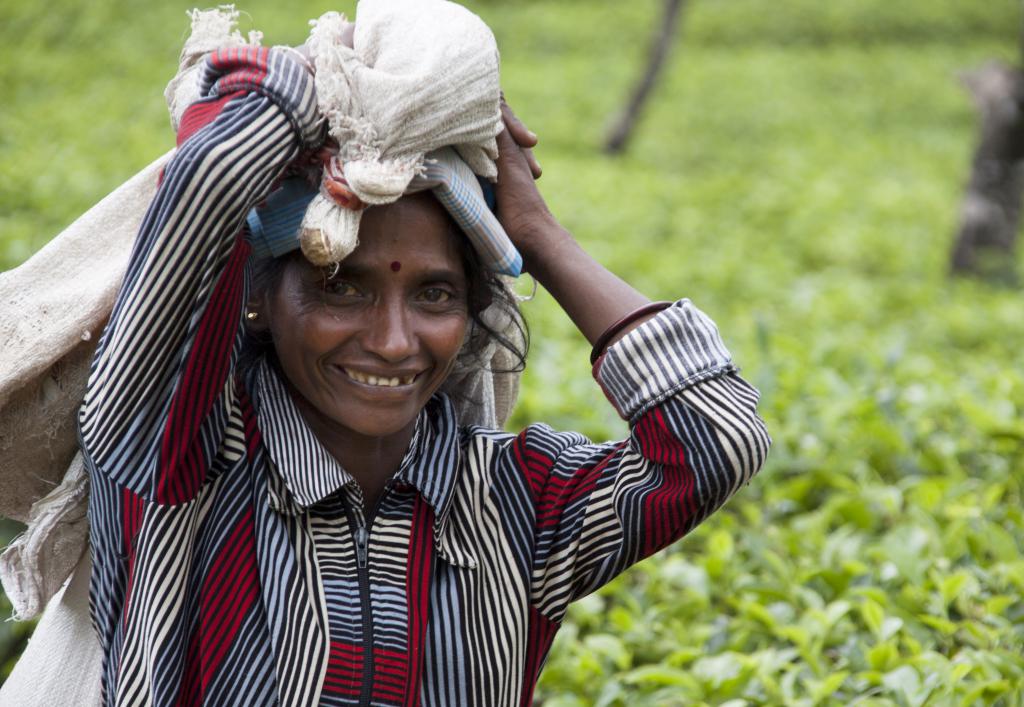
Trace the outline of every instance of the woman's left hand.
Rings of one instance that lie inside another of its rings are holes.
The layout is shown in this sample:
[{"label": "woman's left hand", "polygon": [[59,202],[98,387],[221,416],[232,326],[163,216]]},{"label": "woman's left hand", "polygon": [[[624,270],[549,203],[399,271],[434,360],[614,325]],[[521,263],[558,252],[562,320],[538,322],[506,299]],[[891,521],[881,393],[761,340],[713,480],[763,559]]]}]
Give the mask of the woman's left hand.
[{"label": "woman's left hand", "polygon": [[542,171],[531,149],[538,143],[537,137],[514,113],[502,96],[501,107],[505,128],[497,137],[499,155],[496,162],[498,175],[496,187],[497,216],[509,237],[523,256],[526,270],[530,271],[536,256],[554,239],[563,238],[568,235],[561,227],[548,208],[535,183]]},{"label": "woman's left hand", "polygon": [[[540,168],[530,149],[537,144],[536,136],[520,121],[502,98],[502,113],[506,128],[498,136],[498,179],[496,187],[497,215],[506,232],[523,257],[524,269],[552,294],[582,333],[593,345],[609,327],[626,315],[649,302],[647,298],[601,265],[582,249],[551,213],[535,184]],[[621,330],[619,337],[645,319],[638,319],[634,324]]]},{"label": "woman's left hand", "polygon": [[502,94],[500,102],[503,121],[506,129],[516,144],[522,151],[527,161],[534,179],[539,179],[542,174],[542,170],[539,163],[535,157],[532,148],[536,147],[538,140],[537,135],[526,126],[514,113]]}]

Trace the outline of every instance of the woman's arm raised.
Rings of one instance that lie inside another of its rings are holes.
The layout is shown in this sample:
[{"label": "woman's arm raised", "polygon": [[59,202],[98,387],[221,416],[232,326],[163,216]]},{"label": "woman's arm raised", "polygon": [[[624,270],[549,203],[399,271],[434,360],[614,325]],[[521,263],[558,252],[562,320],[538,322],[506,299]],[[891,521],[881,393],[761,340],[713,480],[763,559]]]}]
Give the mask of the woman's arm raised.
[{"label": "woman's arm raised", "polygon": [[[533,179],[541,171],[529,148],[534,139],[503,100],[502,108],[507,127],[498,138],[499,149],[497,194],[498,216],[510,238],[520,251],[524,260],[524,269],[548,290],[592,345],[596,344],[603,333],[624,317],[648,304],[650,300],[598,262],[584,250],[550,212]],[[603,344],[608,346],[654,315],[649,314],[636,319]]]},{"label": "woman's arm raised", "polygon": [[[576,433],[557,432],[544,425],[533,425],[519,435],[509,449],[510,462],[524,477],[536,516],[532,553],[532,602],[543,617],[560,622],[569,603],[597,588],[631,565],[682,536],[718,508],[758,471],[765,459],[770,441],[757,411],[758,392],[740,378],[714,323],[687,299],[637,317],[628,316],[649,304],[647,299],[584,252],[551,215],[532,181],[530,154],[516,146],[527,131],[505,107],[507,130],[499,139],[499,215],[512,240],[522,252],[526,267],[553,295],[591,343],[598,344],[595,377],[620,415],[630,423],[631,437],[621,442],[596,445]],[[605,342],[609,326],[616,334]],[[628,325],[617,325],[626,316]]]},{"label": "woman's arm raised", "polygon": [[142,497],[159,502],[174,503],[190,499],[205,478],[211,459],[221,443],[234,397],[230,373],[239,345],[246,284],[245,263],[250,249],[242,236],[242,225],[249,208],[265,195],[284,167],[295,159],[303,145],[311,146],[320,135],[312,76],[290,51],[253,47],[216,51],[206,60],[202,98],[185,112],[179,127],[179,149],[165,170],[159,189],[141,225],[123,284],[96,353],[80,420],[81,440],[91,466]]}]

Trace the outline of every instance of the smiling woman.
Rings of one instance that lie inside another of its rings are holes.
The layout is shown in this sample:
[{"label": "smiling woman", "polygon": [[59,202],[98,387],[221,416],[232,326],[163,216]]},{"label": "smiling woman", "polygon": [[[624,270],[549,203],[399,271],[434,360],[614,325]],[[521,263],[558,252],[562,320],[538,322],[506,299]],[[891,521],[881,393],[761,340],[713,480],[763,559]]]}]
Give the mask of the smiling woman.
[{"label": "smiling woman", "polygon": [[[289,257],[277,280],[258,292],[249,306],[253,331],[269,331],[274,345],[274,360],[303,417],[328,451],[337,459],[345,459],[345,469],[360,483],[366,504],[374,508],[383,488],[408,448],[417,416],[450,374],[462,347],[470,319],[469,280],[462,253],[464,237],[453,230],[450,217],[433,196],[421,192],[369,210],[361,220],[359,246],[329,274],[299,256]],[[405,267],[393,268],[404,260]]]},{"label": "smiling woman", "polygon": [[[499,97],[494,39],[476,17],[449,2],[363,0],[355,30],[326,15],[314,32],[313,53],[240,44],[227,37],[196,57],[198,94],[176,118],[180,141],[140,226],[127,272],[95,354],[79,422],[83,459],[90,478],[91,617],[97,632],[101,693],[74,700],[115,704],[529,705],[541,667],[569,604],[691,530],[747,482],[764,461],[769,440],[756,410],[757,392],[740,378],[715,325],[688,300],[652,303],[585,253],[549,211],[534,182],[539,173],[528,149],[537,141]],[[631,429],[629,439],[601,444],[537,423],[516,434],[502,432],[497,390],[501,349],[513,363],[526,355],[519,312],[499,274],[516,275],[523,266],[550,292],[593,346],[593,375]],[[488,208],[478,178],[492,178],[497,211]]]}]

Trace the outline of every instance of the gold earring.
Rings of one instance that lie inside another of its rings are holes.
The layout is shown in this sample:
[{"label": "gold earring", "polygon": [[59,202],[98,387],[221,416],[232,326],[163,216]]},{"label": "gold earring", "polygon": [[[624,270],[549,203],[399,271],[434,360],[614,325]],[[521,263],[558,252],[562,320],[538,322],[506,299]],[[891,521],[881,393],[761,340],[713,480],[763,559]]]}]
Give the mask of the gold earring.
[{"label": "gold earring", "polygon": [[246,312],[245,317],[249,322],[255,321],[259,316],[258,312],[250,310]]}]

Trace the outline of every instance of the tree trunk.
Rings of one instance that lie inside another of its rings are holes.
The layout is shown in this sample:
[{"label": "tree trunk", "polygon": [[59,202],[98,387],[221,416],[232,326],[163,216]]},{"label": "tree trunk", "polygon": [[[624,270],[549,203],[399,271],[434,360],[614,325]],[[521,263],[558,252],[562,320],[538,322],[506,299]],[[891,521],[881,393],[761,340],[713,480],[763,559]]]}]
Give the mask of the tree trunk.
[{"label": "tree trunk", "polygon": [[629,101],[610,131],[605,146],[605,152],[613,154],[623,151],[641,111],[668,55],[676,29],[684,0],[666,0],[660,24],[652,41],[646,67],[633,91]]},{"label": "tree trunk", "polygon": [[973,97],[981,117],[981,136],[972,164],[972,171],[961,209],[960,225],[951,256],[951,272],[958,275],[974,275],[996,281],[1013,282],[1017,280],[1014,256],[1024,190],[1024,74],[1019,70],[996,61],[964,75],[964,82]]}]

